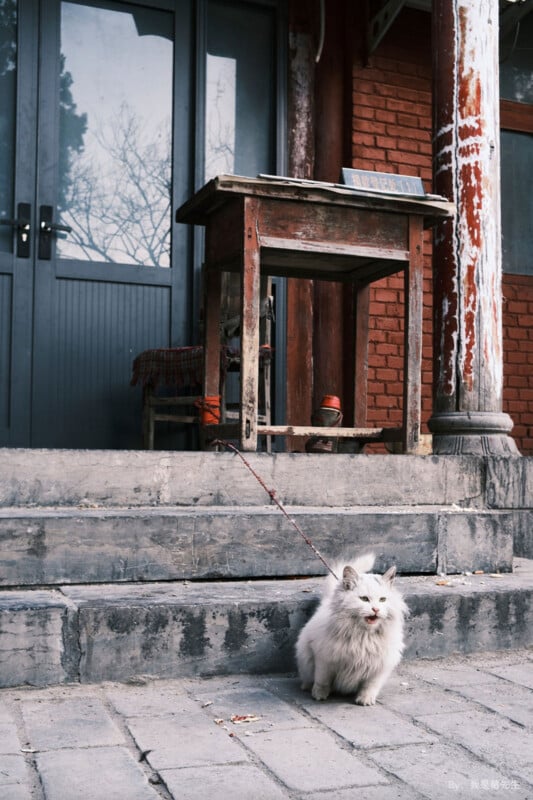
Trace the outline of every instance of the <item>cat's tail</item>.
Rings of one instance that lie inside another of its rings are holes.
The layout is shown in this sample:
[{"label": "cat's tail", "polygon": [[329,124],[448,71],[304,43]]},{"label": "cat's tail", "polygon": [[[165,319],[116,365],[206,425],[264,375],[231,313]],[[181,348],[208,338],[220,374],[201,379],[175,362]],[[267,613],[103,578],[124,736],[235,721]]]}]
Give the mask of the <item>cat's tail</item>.
[{"label": "cat's tail", "polygon": [[371,571],[374,565],[376,557],[374,553],[367,553],[359,556],[353,560],[346,560],[337,562],[333,567],[333,571],[337,578],[330,574],[326,579],[323,593],[325,596],[332,593],[337,586],[339,581],[342,581],[342,575],[345,566],[349,565],[356,573],[361,574],[366,573]]},{"label": "cat's tail", "polygon": [[374,553],[366,553],[356,558],[353,562],[349,562],[351,567],[359,574],[366,573],[371,571],[374,565],[376,558]]}]

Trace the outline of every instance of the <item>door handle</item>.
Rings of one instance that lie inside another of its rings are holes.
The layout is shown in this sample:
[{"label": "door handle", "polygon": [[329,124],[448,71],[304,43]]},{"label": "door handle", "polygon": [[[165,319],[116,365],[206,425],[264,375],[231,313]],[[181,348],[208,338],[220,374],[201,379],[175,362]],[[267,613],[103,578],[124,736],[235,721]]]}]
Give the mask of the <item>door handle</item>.
[{"label": "door handle", "polygon": [[69,233],[73,230],[70,226],[49,222],[44,221],[46,220],[41,220],[40,226],[40,230],[46,233],[59,232],[64,232]]},{"label": "door handle", "polygon": [[63,225],[53,222],[53,206],[40,205],[39,224],[39,238],[38,257],[42,260],[50,260],[52,251],[52,237],[58,233],[69,233],[73,229],[67,225]]},{"label": "door handle", "polygon": [[31,205],[26,203],[18,203],[17,208],[17,217],[14,219],[0,219],[0,225],[8,225],[17,230],[16,242],[16,256],[19,258],[30,258],[30,242],[31,220]]}]

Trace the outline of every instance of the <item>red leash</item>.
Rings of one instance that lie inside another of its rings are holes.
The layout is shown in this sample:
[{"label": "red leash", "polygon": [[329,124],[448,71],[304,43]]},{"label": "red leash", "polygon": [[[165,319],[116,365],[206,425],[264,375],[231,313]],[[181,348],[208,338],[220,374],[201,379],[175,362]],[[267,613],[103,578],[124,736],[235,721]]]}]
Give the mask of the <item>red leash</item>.
[{"label": "red leash", "polygon": [[264,481],[252,467],[240,451],[232,444],[223,440],[217,439],[212,442],[213,445],[220,445],[232,451],[237,454],[244,464],[252,474],[291,524],[298,532],[302,537],[306,543],[313,551],[333,577],[338,580],[337,576],[319,551],[305,534],[297,523],[289,515],[281,503],[277,498],[274,490],[267,487]]}]

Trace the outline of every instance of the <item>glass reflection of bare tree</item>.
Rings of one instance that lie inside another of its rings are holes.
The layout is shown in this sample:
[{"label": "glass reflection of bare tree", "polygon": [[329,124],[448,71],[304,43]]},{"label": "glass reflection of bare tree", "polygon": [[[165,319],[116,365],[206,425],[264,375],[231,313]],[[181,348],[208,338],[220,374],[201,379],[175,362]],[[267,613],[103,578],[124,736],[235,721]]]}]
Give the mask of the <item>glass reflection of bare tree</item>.
[{"label": "glass reflection of bare tree", "polygon": [[81,257],[85,260],[109,261],[143,265],[170,266],[170,204],[171,200],[170,121],[154,136],[145,137],[142,122],[127,104],[123,103],[111,125],[91,130],[93,142],[71,157],[69,180],[61,221],[73,227],[66,243],[60,243],[62,257]]},{"label": "glass reflection of bare tree", "polygon": [[[0,217],[10,217],[12,213],[12,184],[13,178],[12,171],[14,147],[14,133],[13,110],[15,106],[16,72],[16,60],[17,52],[16,45],[17,11],[15,0],[0,0]],[[11,239],[11,231],[6,228],[0,230],[0,234]]]},{"label": "glass reflection of bare tree", "polygon": [[235,166],[236,106],[236,63],[235,59],[208,54],[206,69],[206,108],[205,155],[205,179],[211,178],[218,174],[234,172]]}]

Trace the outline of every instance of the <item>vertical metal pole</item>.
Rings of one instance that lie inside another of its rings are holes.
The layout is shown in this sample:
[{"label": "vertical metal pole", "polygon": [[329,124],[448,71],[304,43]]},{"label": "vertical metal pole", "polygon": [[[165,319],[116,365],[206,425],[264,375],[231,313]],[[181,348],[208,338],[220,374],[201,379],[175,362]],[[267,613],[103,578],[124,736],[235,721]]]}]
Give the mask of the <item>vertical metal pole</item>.
[{"label": "vertical metal pole", "polygon": [[502,343],[499,122],[498,0],[433,0],[434,150],[434,191],[456,203],[456,217],[439,225],[436,230],[434,245],[434,301],[435,315],[434,338],[434,413],[429,425],[434,435],[434,451],[442,453],[518,453],[516,446],[508,434],[512,428],[512,419],[502,412],[502,392],[503,376]]}]

